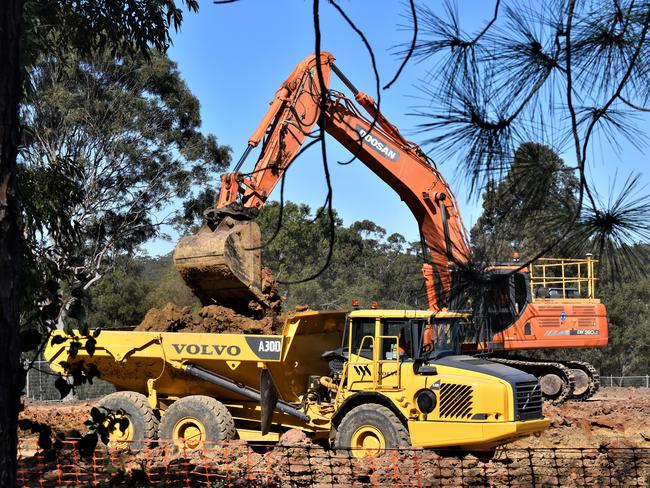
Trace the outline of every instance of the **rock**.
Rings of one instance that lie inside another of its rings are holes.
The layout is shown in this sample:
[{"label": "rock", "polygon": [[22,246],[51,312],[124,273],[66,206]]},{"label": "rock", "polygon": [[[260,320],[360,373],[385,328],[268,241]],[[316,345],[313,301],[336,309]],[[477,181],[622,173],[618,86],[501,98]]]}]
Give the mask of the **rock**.
[{"label": "rock", "polygon": [[620,432],[625,432],[625,427],[620,423],[614,421],[605,417],[596,417],[591,420],[591,425],[597,427],[601,427],[619,431]]},{"label": "rock", "polygon": [[278,444],[281,446],[291,446],[298,445],[311,444],[311,441],[303,431],[296,429],[290,429],[281,436]]}]

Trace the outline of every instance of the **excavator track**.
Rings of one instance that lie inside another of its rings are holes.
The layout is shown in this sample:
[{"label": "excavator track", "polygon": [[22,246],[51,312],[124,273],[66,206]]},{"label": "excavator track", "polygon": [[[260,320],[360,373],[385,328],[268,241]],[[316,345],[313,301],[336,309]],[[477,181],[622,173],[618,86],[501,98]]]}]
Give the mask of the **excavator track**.
[{"label": "excavator track", "polygon": [[563,365],[573,370],[574,375],[576,378],[576,385],[573,393],[570,399],[578,401],[584,401],[592,397],[598,390],[600,386],[600,378],[598,370],[594,366],[587,362],[583,361],[562,361]]},{"label": "excavator track", "polygon": [[511,366],[534,375],[539,379],[542,390],[542,395],[544,399],[554,405],[559,405],[572,398],[573,393],[575,386],[575,378],[572,369],[558,362],[549,362],[539,361],[521,358],[516,359],[512,358],[489,357],[489,360],[495,362]]}]

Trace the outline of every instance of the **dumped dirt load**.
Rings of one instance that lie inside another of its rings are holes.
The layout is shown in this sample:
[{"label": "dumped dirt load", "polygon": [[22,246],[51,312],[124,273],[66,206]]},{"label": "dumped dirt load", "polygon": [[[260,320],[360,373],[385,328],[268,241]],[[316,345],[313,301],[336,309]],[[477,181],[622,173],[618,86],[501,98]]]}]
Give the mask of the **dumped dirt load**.
[{"label": "dumped dirt load", "polygon": [[282,318],[274,315],[256,319],[239,314],[229,308],[218,305],[208,305],[199,310],[196,317],[191,314],[189,307],[181,308],[169,302],[163,309],[154,308],[148,311],[144,319],[134,330],[139,331],[167,332],[218,333],[263,334],[273,334],[281,332],[283,325]]},{"label": "dumped dirt load", "polygon": [[[261,268],[261,234],[258,224],[253,221],[242,221],[221,215],[216,227],[206,223],[196,234],[181,238],[176,247],[174,254],[174,264],[182,279],[192,290],[204,306],[216,303],[226,304],[237,312],[259,318],[265,314],[279,313],[283,300],[278,293],[276,283],[270,268]],[[219,209],[217,213],[222,213],[224,209]]]},{"label": "dumped dirt load", "polygon": [[199,319],[192,324],[185,332],[235,333],[250,334],[273,334],[275,331],[273,317],[267,317],[257,320],[241,315],[228,308],[217,305],[209,305],[201,309],[198,313]]},{"label": "dumped dirt load", "polygon": [[168,332],[172,332],[183,329],[193,324],[190,308],[186,307],[180,308],[173,303],[169,303],[162,309],[153,308],[148,311],[143,320],[134,330],[139,331]]}]

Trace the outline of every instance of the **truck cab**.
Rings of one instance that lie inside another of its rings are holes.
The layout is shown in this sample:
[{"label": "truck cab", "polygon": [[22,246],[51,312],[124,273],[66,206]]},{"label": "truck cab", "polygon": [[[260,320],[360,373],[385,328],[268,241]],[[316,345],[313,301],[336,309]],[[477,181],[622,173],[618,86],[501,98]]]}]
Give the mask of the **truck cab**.
[{"label": "truck cab", "polygon": [[335,432],[333,444],[348,447],[364,456],[385,447],[401,447],[400,434],[404,434],[405,445],[425,447],[455,446],[466,449],[491,449],[520,437],[541,432],[549,423],[542,415],[542,397],[537,378],[513,368],[475,357],[460,355],[460,333],[469,317],[461,313],[370,309],[353,311],[348,314],[341,349],[324,354],[330,362],[333,383],[338,384],[333,402],[335,409],[332,421]]}]

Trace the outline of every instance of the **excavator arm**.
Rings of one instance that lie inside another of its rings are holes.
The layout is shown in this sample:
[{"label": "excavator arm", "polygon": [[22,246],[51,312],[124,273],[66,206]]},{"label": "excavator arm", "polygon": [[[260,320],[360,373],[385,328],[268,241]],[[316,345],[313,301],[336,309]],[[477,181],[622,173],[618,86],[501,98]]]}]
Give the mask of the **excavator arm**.
[{"label": "excavator arm", "polygon": [[[319,59],[314,55],[302,60],[276,93],[267,113],[249,140],[248,147],[232,172],[222,175],[220,192],[216,205],[205,212],[206,223],[197,235],[183,238],[176,249],[175,263],[185,280],[205,303],[220,302],[242,309],[251,306],[251,301],[265,306],[264,286],[260,276],[260,243],[259,230],[253,220],[301,149],[308,138],[313,138],[312,132],[320,117],[321,92],[316,63],[320,63],[324,84],[327,89],[323,128],[392,188],[407,205],[417,220],[427,261],[422,268],[430,310],[438,311],[449,306],[453,268],[470,260],[469,242],[459,212],[455,196],[433,163],[417,145],[406,140],[381,112],[372,98],[357,89],[334,64],[334,57],[328,53],[321,53]],[[262,147],[253,171],[246,174],[239,172],[249,152],[261,142]],[[332,71],[352,93],[354,102],[341,93],[328,88]]]}]

